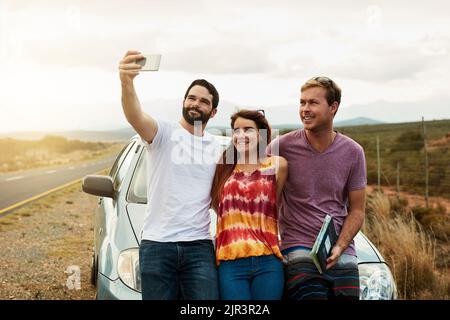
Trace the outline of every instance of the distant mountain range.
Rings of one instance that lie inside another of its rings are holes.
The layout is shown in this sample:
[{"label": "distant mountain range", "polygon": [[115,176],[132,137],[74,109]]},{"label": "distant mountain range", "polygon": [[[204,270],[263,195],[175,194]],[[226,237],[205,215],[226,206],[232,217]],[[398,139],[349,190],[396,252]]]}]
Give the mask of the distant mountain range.
[{"label": "distant mountain range", "polygon": [[[381,100],[370,104],[345,106],[340,107],[334,121],[336,127],[367,125],[373,125],[385,123],[400,123],[421,121],[422,116],[428,121],[438,119],[450,119],[450,107],[446,101],[442,101],[436,98],[435,100],[407,103],[388,102]],[[114,129],[102,131],[89,130],[79,130],[52,132],[16,132],[0,134],[0,138],[10,137],[19,139],[36,140],[50,134],[62,136],[67,138],[91,141],[104,141],[127,140],[136,133],[130,126],[120,129]],[[298,111],[298,107],[294,104],[268,107],[264,108],[266,116],[273,128],[279,129],[283,128],[294,129],[301,127]],[[158,100],[142,101],[143,110],[155,117],[163,119],[179,119],[181,112],[182,98],[178,100]],[[249,105],[241,105],[225,100],[221,100],[217,114],[209,123],[207,127],[226,129],[230,126],[230,115],[239,109],[259,109],[263,106]],[[108,117],[102,117],[102,128],[116,128],[121,124],[126,124],[120,106],[110,107]]]},{"label": "distant mountain range", "polygon": [[[94,141],[125,141],[136,134],[132,127],[128,127],[122,129],[106,131],[85,131],[81,130],[77,131],[43,132],[15,132],[7,134],[0,134],[0,138],[11,138],[23,140],[39,140],[47,135],[61,136],[71,140]],[[382,124],[383,122],[367,118],[358,117],[358,118],[350,119],[336,122],[334,127]],[[271,127],[278,129],[296,129],[303,126],[300,124],[276,124]],[[208,129],[214,129],[225,130],[229,128],[225,126],[208,126]]]},{"label": "distant mountain range", "polygon": [[[450,119],[450,107],[448,102],[439,98],[408,103],[404,102],[391,102],[382,100],[368,104],[341,106],[334,121],[336,127],[364,125],[374,125],[384,123],[401,123],[421,121],[423,116],[426,121],[442,119]],[[46,132],[42,131],[32,132],[22,132],[0,133],[0,138],[9,137],[20,139],[39,139],[46,135],[51,134],[67,137],[68,139],[113,141],[118,140],[126,140],[135,133],[132,128],[128,127],[119,103],[107,108],[108,112],[100,116],[93,114],[83,122],[85,130],[56,131]],[[242,105],[221,99],[216,116],[207,124],[211,128],[229,128],[231,114],[240,109],[264,109],[266,116],[273,128],[286,128],[293,129],[301,127],[297,106],[295,104],[274,106]],[[141,103],[144,111],[157,118],[166,119],[179,119],[181,112],[182,98],[169,100],[145,100]]]},{"label": "distant mountain range", "polygon": [[370,125],[382,124],[386,122],[375,120],[370,118],[362,117],[359,117],[351,119],[338,121],[334,122],[334,127],[346,127],[351,126]]},{"label": "distant mountain range", "polygon": [[39,140],[48,135],[52,135],[64,137],[70,140],[95,141],[126,141],[131,137],[136,134],[132,127],[108,131],[85,131],[81,130],[52,132],[16,132],[4,134],[0,134],[0,138],[11,138],[23,140]]}]

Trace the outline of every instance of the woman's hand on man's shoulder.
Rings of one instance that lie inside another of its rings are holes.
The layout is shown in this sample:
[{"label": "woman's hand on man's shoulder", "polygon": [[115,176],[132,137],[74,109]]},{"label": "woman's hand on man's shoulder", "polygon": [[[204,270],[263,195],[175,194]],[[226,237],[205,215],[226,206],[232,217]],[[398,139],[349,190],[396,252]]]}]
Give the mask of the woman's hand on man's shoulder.
[{"label": "woman's hand on man's shoulder", "polygon": [[272,163],[277,167],[278,171],[283,170],[287,170],[288,164],[287,160],[284,157],[272,155],[272,156],[269,157],[272,159]]}]

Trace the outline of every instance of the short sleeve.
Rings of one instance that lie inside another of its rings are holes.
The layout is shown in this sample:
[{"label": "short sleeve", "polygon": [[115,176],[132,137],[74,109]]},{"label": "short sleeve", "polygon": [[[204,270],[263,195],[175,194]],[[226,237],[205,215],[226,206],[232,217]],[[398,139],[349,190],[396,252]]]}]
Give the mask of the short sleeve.
[{"label": "short sleeve", "polygon": [[366,188],[367,184],[366,159],[365,159],[364,150],[359,146],[355,151],[355,160],[351,169],[348,184],[348,190],[351,191],[358,190]]},{"label": "short sleeve", "polygon": [[159,147],[164,144],[164,142],[170,139],[171,130],[172,124],[168,121],[163,120],[159,119],[155,119],[155,120],[157,124],[157,132],[152,142],[148,143],[146,140],[141,137],[140,138],[143,144],[148,148],[150,148],[154,149]]},{"label": "short sleeve", "polygon": [[279,150],[280,146],[280,137],[278,136],[267,146],[266,151],[266,156],[279,156],[280,154]]}]

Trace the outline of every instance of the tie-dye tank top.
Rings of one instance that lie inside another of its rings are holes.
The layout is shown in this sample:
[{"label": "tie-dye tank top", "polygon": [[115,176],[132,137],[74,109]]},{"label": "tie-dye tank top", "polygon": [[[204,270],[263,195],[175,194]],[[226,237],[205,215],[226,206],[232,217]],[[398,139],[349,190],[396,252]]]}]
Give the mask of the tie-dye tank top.
[{"label": "tie-dye tank top", "polygon": [[216,250],[216,257],[218,264],[222,260],[231,260],[248,257],[274,254],[282,260],[282,256],[279,248],[276,199],[276,168],[273,160],[269,157],[261,164],[260,168],[250,173],[240,170],[238,164],[224,186],[220,198],[217,215]]}]

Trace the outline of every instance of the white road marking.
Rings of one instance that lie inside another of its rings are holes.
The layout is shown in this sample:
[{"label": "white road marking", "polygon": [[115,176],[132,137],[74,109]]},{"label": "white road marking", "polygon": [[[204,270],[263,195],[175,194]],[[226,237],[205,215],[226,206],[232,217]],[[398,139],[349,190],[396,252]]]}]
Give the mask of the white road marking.
[{"label": "white road marking", "polygon": [[9,181],[18,180],[23,178],[23,176],[16,176],[14,177],[10,177],[12,178],[5,179],[5,181]]},{"label": "white road marking", "polygon": [[67,169],[71,170],[74,170],[76,168],[72,166]]},{"label": "white road marking", "polygon": [[47,171],[46,174],[51,174],[56,172],[56,170],[49,170],[51,171]]}]

